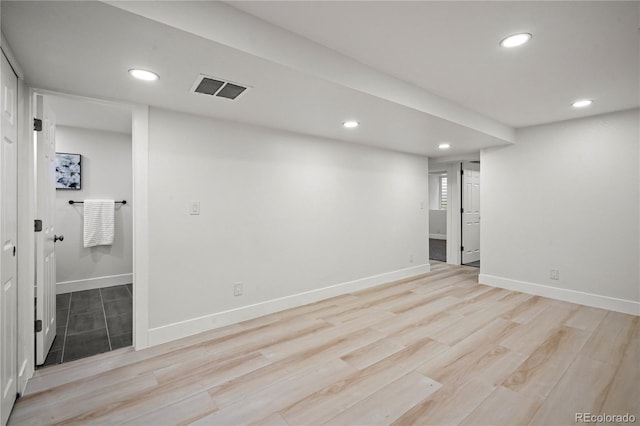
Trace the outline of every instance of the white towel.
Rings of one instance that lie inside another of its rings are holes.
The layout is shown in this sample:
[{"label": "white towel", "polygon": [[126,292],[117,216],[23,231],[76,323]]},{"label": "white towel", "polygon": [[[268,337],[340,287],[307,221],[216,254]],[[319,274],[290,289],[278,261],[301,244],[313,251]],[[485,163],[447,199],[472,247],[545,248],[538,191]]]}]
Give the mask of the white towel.
[{"label": "white towel", "polygon": [[84,200],[84,248],[102,245],[112,245],[114,238],[114,224],[115,200]]}]

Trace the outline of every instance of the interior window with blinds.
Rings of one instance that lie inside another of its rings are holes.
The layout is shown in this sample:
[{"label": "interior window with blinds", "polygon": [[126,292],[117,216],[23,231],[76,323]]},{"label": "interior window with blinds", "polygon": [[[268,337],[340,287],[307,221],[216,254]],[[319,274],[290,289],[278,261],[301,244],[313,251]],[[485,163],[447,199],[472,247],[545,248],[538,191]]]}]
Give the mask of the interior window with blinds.
[{"label": "interior window with blinds", "polygon": [[440,206],[440,209],[445,210],[446,210],[447,206],[447,176],[446,174],[442,174],[441,176],[440,174],[440,198],[439,202]]}]

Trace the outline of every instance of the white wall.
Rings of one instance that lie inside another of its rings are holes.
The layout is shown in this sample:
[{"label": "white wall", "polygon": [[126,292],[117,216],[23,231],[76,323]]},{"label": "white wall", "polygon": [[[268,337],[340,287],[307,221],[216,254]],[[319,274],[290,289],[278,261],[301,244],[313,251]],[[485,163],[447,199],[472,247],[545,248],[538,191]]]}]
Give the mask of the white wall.
[{"label": "white wall", "polygon": [[114,245],[83,248],[83,204],[69,205],[67,201],[102,198],[132,201],[132,166],[131,135],[113,132],[58,126],[56,136],[56,151],[82,154],[82,190],[56,190],[56,222],[57,234],[64,234],[65,240],[56,244],[58,293],[90,287],[120,284],[131,281],[132,265],[132,204],[116,205]]},{"label": "white wall", "polygon": [[429,176],[429,210],[438,210],[440,207],[440,174],[436,174],[430,173]]},{"label": "white wall", "polygon": [[[508,147],[488,149],[482,152],[481,189],[482,228],[481,251],[481,282],[626,312],[639,313],[640,290],[639,169],[640,122],[639,111],[635,110],[527,128],[518,131],[516,144]],[[550,280],[550,269],[560,269],[560,280]]]},{"label": "white wall", "polygon": [[446,239],[447,229],[447,210],[429,210],[429,226],[430,238],[441,239]]},{"label": "white wall", "polygon": [[[428,271],[428,162],[426,157],[398,153],[152,108],[150,112],[149,173],[150,242],[149,315],[151,344],[228,323],[231,314],[237,320],[257,315],[256,306],[263,307],[265,302],[301,294],[312,295],[280,300],[277,309],[352,289],[355,284],[364,286]],[[200,201],[201,215],[189,215],[189,201]],[[244,284],[244,296],[234,297],[232,285],[238,281]],[[346,283],[344,287],[326,288]]]}]

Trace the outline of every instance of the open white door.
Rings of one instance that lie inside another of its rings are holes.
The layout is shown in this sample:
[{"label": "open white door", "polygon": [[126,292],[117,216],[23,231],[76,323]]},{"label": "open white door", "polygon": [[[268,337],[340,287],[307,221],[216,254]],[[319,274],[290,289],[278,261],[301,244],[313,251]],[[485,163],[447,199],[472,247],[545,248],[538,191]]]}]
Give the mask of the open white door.
[{"label": "open white door", "polygon": [[0,275],[0,388],[1,395],[0,414],[0,425],[7,423],[17,392],[17,285],[16,281],[17,273],[16,248],[17,232],[17,102],[18,79],[5,56],[1,53],[1,73],[0,96],[1,112],[0,135],[1,139],[0,156]]},{"label": "open white door", "polygon": [[36,115],[42,122],[42,130],[37,133],[36,158],[37,188],[36,217],[42,221],[42,231],[36,233],[36,321],[37,325],[36,340],[36,364],[43,365],[56,335],[56,263],[54,245],[58,238],[55,234],[54,218],[55,214],[55,132],[56,124],[54,115],[47,106],[45,98],[40,95],[35,95]]},{"label": "open white door", "polygon": [[478,165],[465,165],[463,167],[462,184],[462,264],[467,264],[480,260],[480,173]]}]

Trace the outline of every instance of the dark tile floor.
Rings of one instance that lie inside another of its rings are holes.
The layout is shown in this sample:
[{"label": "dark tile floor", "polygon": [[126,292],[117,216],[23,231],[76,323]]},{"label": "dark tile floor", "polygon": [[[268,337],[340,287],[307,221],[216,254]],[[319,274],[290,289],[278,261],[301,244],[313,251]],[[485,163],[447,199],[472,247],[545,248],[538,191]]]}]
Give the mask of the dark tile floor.
[{"label": "dark tile floor", "polygon": [[473,267],[480,268],[480,261],[478,261],[480,260],[469,263],[465,264],[465,266],[469,266]]},{"label": "dark tile floor", "polygon": [[125,285],[61,294],[57,295],[57,334],[44,366],[54,365],[94,355],[127,346],[132,345],[132,288],[130,284]]},{"label": "dark tile floor", "polygon": [[431,260],[435,260],[439,261],[446,262],[446,240],[433,239],[429,239],[429,257]]}]

